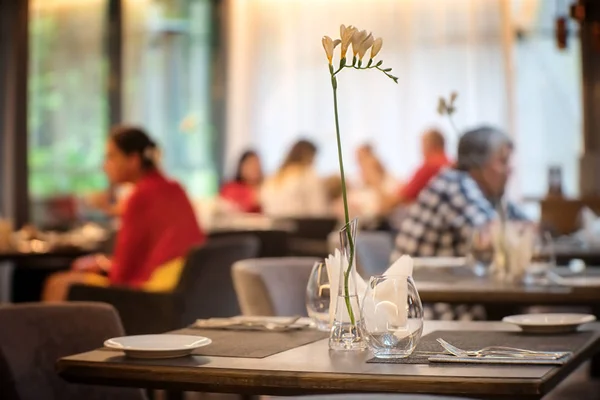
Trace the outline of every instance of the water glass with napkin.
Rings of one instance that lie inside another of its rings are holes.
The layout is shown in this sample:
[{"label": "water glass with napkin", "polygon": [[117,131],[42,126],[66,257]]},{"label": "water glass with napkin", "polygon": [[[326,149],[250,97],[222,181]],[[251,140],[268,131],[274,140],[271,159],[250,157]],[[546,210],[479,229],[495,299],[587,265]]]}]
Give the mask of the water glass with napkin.
[{"label": "water glass with napkin", "polygon": [[[348,261],[337,248],[332,256],[331,255],[325,260],[332,294],[330,297],[330,323],[333,323],[338,300],[339,298],[344,296],[343,289],[343,282],[339,282],[345,278],[340,275],[340,265],[343,265],[343,270],[347,271],[348,265]],[[413,270],[413,261],[411,257],[407,256],[402,256],[395,262],[384,272],[383,276],[412,276]],[[368,285],[358,274],[350,274],[349,286],[356,284],[356,291],[359,301],[363,299]],[[390,288],[383,286],[378,290],[378,295],[383,299],[387,296],[392,296]],[[399,314],[396,318],[406,318]]]}]

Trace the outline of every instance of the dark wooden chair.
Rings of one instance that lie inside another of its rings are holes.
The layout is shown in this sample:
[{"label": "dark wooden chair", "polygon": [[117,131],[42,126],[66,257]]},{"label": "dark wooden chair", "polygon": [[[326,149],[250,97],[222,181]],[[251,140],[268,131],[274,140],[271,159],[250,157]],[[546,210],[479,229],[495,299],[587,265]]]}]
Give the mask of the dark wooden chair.
[{"label": "dark wooden chair", "polygon": [[160,333],[184,327],[192,323],[198,318],[227,317],[239,315],[240,311],[231,276],[231,268],[236,261],[257,257],[259,246],[258,240],[251,236],[240,235],[225,238],[209,239],[206,244],[190,251],[177,287],[171,292],[149,292],[120,287],[99,287],[84,285],[74,285],[69,292],[69,300],[106,302],[114,306],[121,317],[126,332],[130,335],[137,334]]},{"label": "dark wooden chair", "polygon": [[287,230],[279,229],[268,229],[262,230],[224,230],[211,232],[209,236],[211,239],[224,238],[235,236],[243,235],[255,237],[258,241],[259,245],[258,254],[257,258],[283,257],[288,255],[289,251],[289,238],[290,234]]},{"label": "dark wooden chair", "polygon": [[291,234],[289,247],[291,256],[305,257],[316,257],[325,258],[329,253],[327,240],[330,233],[335,230],[338,223],[337,218],[321,217],[319,218],[292,218],[285,220],[295,228]]},{"label": "dark wooden chair", "polygon": [[59,358],[96,349],[108,338],[124,335],[124,331],[116,311],[109,305],[93,303],[76,303],[50,304],[32,303],[0,307],[0,397],[4,400],[134,400],[146,399],[141,390],[72,384],[61,379],[56,372],[55,363]]}]

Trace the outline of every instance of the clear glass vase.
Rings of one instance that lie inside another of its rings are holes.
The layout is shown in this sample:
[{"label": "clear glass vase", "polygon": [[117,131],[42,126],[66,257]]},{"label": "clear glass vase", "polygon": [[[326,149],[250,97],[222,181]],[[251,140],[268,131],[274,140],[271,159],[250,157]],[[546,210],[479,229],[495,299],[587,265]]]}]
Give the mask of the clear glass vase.
[{"label": "clear glass vase", "polygon": [[358,220],[354,219],[340,230],[341,258],[339,280],[335,313],[330,333],[329,344],[329,349],[346,351],[353,350],[365,350],[367,346],[364,336],[362,318],[359,302],[359,294],[357,290],[357,282],[359,278],[356,269],[356,238]]}]

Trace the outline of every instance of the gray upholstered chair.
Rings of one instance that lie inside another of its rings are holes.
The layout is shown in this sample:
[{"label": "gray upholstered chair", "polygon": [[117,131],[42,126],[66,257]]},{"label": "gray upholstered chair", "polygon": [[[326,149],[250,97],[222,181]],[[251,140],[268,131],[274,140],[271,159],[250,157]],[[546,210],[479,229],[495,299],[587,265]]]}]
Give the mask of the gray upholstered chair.
[{"label": "gray upholstered chair", "polygon": [[234,284],[241,310],[243,315],[254,316],[281,316],[306,315],[305,299],[306,293],[306,288],[310,274],[314,265],[320,259],[308,257],[285,257],[281,258],[250,259],[237,262],[233,265],[232,271]]},{"label": "gray upholstered chair", "polygon": [[375,231],[362,231],[357,235],[356,246],[358,271],[364,279],[368,279],[370,276],[382,274],[390,265],[390,259],[393,249],[393,237],[389,232]]},{"label": "gray upholstered chair", "polygon": [[61,379],[55,369],[55,362],[62,357],[92,350],[101,346],[106,339],[124,334],[120,320],[114,308],[106,304],[86,303],[42,304],[40,303],[0,306],[0,391],[2,400],[81,400],[142,400],[146,398],[140,390],[71,384]]}]

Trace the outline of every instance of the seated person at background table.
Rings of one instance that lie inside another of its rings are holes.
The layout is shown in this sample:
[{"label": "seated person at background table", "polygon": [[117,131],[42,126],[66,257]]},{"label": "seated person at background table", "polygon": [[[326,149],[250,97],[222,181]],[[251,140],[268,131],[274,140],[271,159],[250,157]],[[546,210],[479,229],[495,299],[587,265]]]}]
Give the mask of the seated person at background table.
[{"label": "seated person at background table", "polygon": [[[381,192],[386,196],[393,196],[397,189],[398,183],[396,179],[388,173],[370,145],[363,145],[358,148],[356,155],[357,161],[359,168],[360,178],[358,182],[353,182],[349,185],[348,192],[349,205],[353,215],[361,215],[361,224],[366,223],[369,228],[381,226],[383,221],[380,211],[381,207]],[[342,220],[344,216],[343,205],[340,198],[335,208],[336,214]]]},{"label": "seated person at background table", "polygon": [[445,152],[445,140],[443,134],[434,128],[425,132],[422,137],[421,144],[421,148],[423,159],[423,164],[419,167],[406,184],[402,186],[398,192],[391,196],[384,192],[381,194],[382,198],[382,212],[387,212],[403,204],[411,204],[416,200],[420,193],[435,176],[444,168],[450,165],[451,163]]},{"label": "seated person at background table", "polygon": [[[206,239],[199,227],[191,204],[184,190],[178,183],[168,179],[156,169],[157,146],[141,129],[123,126],[114,128],[107,143],[104,170],[111,184],[133,183],[135,186],[124,207],[113,258],[100,255],[84,257],[75,261],[71,271],[54,274],[47,280],[42,298],[46,301],[60,301],[66,298],[70,286],[76,283],[82,283],[102,285],[116,285],[155,291],[165,291],[173,289],[177,283],[184,263],[184,259],[191,247],[202,243]],[[108,277],[104,278],[103,273],[107,273]]]},{"label": "seated person at background table", "polygon": [[[491,127],[482,127],[466,132],[459,140],[457,166],[443,169],[424,189],[408,211],[408,215],[402,223],[396,242],[397,255],[406,254],[417,257],[440,256],[466,256],[468,249],[468,245],[474,228],[486,225],[498,217],[497,210],[503,209],[499,205],[502,198],[511,172],[510,163],[513,147],[511,140],[503,133]],[[506,209],[508,219],[527,219],[512,204],[508,203]]]},{"label": "seated person at background table", "polygon": [[313,166],[317,150],[316,146],[312,142],[305,140],[300,140],[293,145],[284,162],[275,175],[271,177],[266,181],[261,190],[261,204],[265,215],[279,217],[317,217],[327,215],[329,210],[327,199],[327,193],[324,181],[318,176]]},{"label": "seated person at background table", "polygon": [[228,201],[236,207],[239,211],[247,213],[253,213],[260,212],[261,208],[259,200],[259,192],[263,177],[261,164],[258,154],[254,151],[245,151],[242,155],[238,163],[234,180],[227,183],[222,186],[220,192],[220,197]]}]

